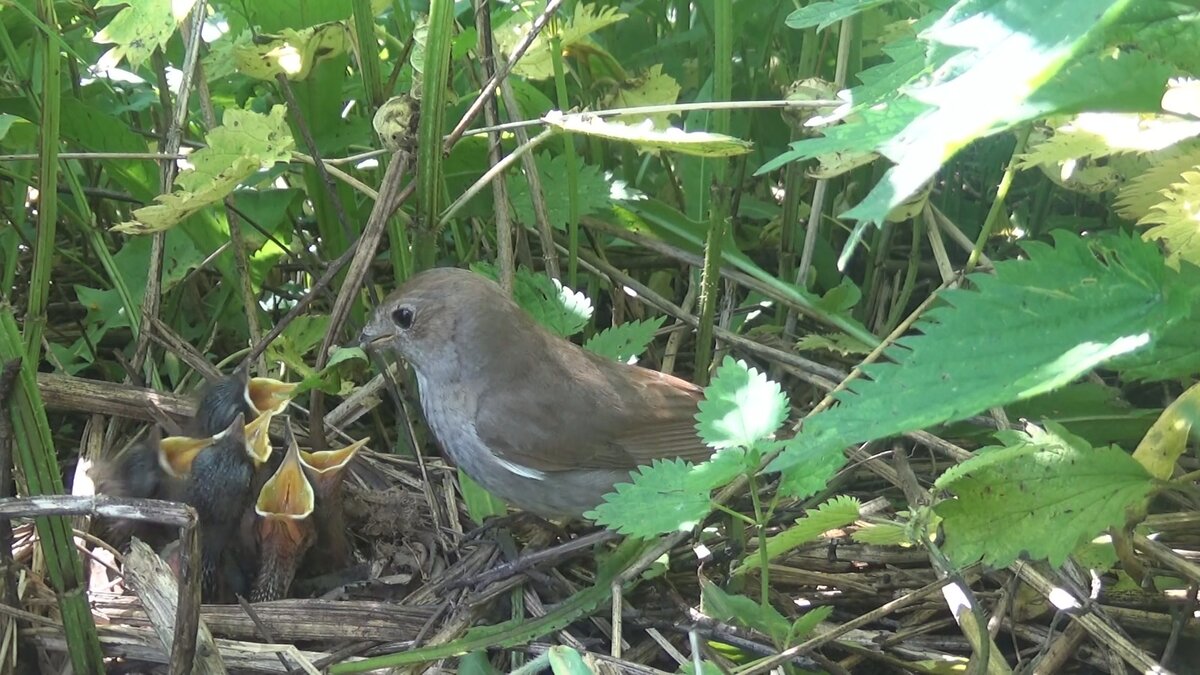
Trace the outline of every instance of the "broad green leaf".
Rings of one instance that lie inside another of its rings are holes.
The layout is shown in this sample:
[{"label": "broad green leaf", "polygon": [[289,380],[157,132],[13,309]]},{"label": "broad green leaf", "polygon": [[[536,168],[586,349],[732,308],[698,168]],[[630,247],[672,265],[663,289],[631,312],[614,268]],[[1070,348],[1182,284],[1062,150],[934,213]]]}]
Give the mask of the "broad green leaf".
[{"label": "broad green leaf", "polygon": [[788,415],[789,402],[779,385],[742,361],[726,356],[705,391],[705,398],[700,402],[696,428],[705,443],[714,448],[749,447],[758,441],[768,438],[777,431]]},{"label": "broad green leaf", "polygon": [[287,108],[276,104],[267,116],[245,110],[233,108],[226,109],[222,126],[212,130],[206,137],[208,146],[192,154],[189,158],[194,168],[180,173],[175,182],[182,190],[157,197],[156,204],[133,211],[136,220],[116,225],[112,230],[132,234],[145,234],[165,230],[204,207],[222,200],[243,180],[265,166],[290,159],[294,143],[285,118]]},{"label": "broad green leaf", "polygon": [[[623,82],[604,99],[603,109],[612,109],[670,105],[677,103],[680,87],[674,78],[662,72],[664,68],[660,63],[652,66],[644,73]],[[656,129],[664,129],[670,126],[670,113],[659,113],[652,115],[630,116],[623,117],[622,121],[629,125],[637,125],[648,119]]]},{"label": "broad green leaf", "polygon": [[946,536],[945,552],[957,565],[966,565],[980,559],[995,567],[1004,567],[1025,553],[1034,560],[1044,559],[1059,567],[1074,550],[1108,528],[1123,524],[1127,508],[1142,507],[1155,485],[1151,475],[1128,454],[1116,447],[1092,448],[1085,441],[1049,424],[1045,432],[1033,428],[1013,444],[980,450],[976,457],[951,469],[937,480],[934,487],[956,495],[934,506]]},{"label": "broad green leaf", "polygon": [[705,614],[719,621],[727,622],[731,620],[769,636],[777,648],[785,648],[792,625],[782,614],[768,604],[764,605],[745,596],[728,593],[701,576],[702,605],[701,609]]},{"label": "broad green leaf", "polygon": [[[843,527],[855,522],[859,517],[860,501],[848,496],[838,496],[809,511],[807,515],[796,520],[794,525],[767,539],[766,546],[768,559],[772,560],[805,543],[816,540],[827,531]],[[734,573],[742,574],[755,568],[759,561],[759,554],[755,552],[747,555]]]},{"label": "broad green leaf", "polygon": [[903,524],[897,523],[869,523],[854,531],[851,535],[851,539],[860,543],[872,545],[913,545],[909,536],[907,527]]},{"label": "broad green leaf", "polygon": [[1146,230],[1145,237],[1149,239],[1162,240],[1166,245],[1169,252],[1169,259],[1173,261],[1184,260],[1194,265],[1200,264],[1200,238],[1197,231],[1197,223],[1200,219],[1200,171],[1190,170],[1182,173],[1175,182],[1162,192],[1162,201],[1152,207],[1149,213],[1138,221],[1138,225],[1155,225]]},{"label": "broad green leaf", "polygon": [[833,606],[825,605],[813,608],[797,619],[793,623],[787,641],[787,646],[791,646],[809,636],[821,622],[825,620],[832,614]]},{"label": "broad green leaf", "polygon": [[784,472],[781,488],[787,494],[806,495],[822,487],[813,477],[813,467],[839,466],[842,447],[959,419],[1058,388],[1112,358],[1144,350],[1143,361],[1155,362],[1160,342],[1196,311],[1198,289],[1193,269],[1182,274],[1168,268],[1154,245],[1125,235],[1087,238],[1059,231],[1054,248],[1034,241],[1024,244],[1029,259],[997,262],[994,275],[972,275],[976,291],[958,290],[941,293],[943,304],[927,313],[915,327],[919,333],[902,338],[884,354],[893,362],[872,364],[864,369],[866,378],[855,381],[839,397],[840,405],[808,418],[801,433],[787,444],[768,469]]},{"label": "broad green leaf", "polygon": [[196,3],[173,0],[140,0],[133,6],[126,0],[97,0],[95,8],[124,6],[101,31],[93,37],[93,41],[100,44],[111,44],[116,45],[100,59],[102,69],[114,67],[126,59],[134,67],[142,65],[156,49],[164,48],[178,25],[188,14]]},{"label": "broad green leaf", "polygon": [[1171,478],[1178,460],[1186,449],[1188,439],[1194,426],[1200,419],[1200,385],[1193,385],[1167,407],[1136,448],[1133,457],[1140,464],[1154,477],[1164,481]]},{"label": "broad green leaf", "polygon": [[602,504],[584,515],[599,524],[631,537],[646,539],[668,532],[691,530],[711,511],[710,488],[692,474],[693,465],[681,459],[657,460],[632,474],[633,483],[618,483]]},{"label": "broad green leaf", "polygon": [[276,75],[281,74],[293,81],[304,80],[316,64],[341,55],[349,49],[352,41],[347,25],[341,22],[329,22],[297,30],[288,28],[275,35],[257,35],[254,40],[235,42],[231,49],[232,61],[238,72],[259,80],[273,81]]},{"label": "broad green leaf", "polygon": [[1119,215],[1127,219],[1136,221],[1148,216],[1165,200],[1163,192],[1171,190],[1173,185],[1180,182],[1184,172],[1200,170],[1200,142],[1182,143],[1182,144],[1164,152],[1151,155],[1153,159],[1152,165],[1121,187],[1114,205]]},{"label": "broad green leaf", "polygon": [[544,123],[565,132],[617,141],[629,142],[645,150],[663,150],[703,157],[731,157],[745,154],[753,151],[753,143],[735,137],[709,132],[689,132],[673,127],[658,130],[648,122],[632,125],[607,120],[595,115],[583,114],[564,115],[557,111],[552,111],[541,118]]},{"label": "broad green leaf", "polygon": [[819,32],[837,22],[878,6],[886,4],[893,0],[833,0],[812,2],[801,8],[794,10],[785,20],[787,26],[794,29],[800,29],[816,26]]},{"label": "broad green leaf", "polygon": [[[569,218],[569,191],[565,155],[550,156],[544,153],[537,156],[536,161],[542,186],[542,193],[551,227],[564,231]],[[579,162],[578,182],[579,212],[580,217],[603,212],[611,206],[611,185],[599,167]],[[530,191],[529,181],[523,178],[509,180],[509,195],[517,216],[523,224],[531,224],[536,222]],[[481,155],[480,160],[486,161]]]},{"label": "broad green leaf", "polygon": [[920,36],[935,54],[953,53],[937,71],[924,88],[908,90],[908,95],[932,107],[913,119],[901,132],[880,147],[882,153],[897,162],[861,203],[842,216],[860,221],[843,250],[838,266],[844,266],[868,223],[882,223],[891,210],[923,186],[950,157],[978,137],[1049,112],[1056,106],[1054,91],[1041,90],[1045,98],[1042,106],[1028,105],[1035,92],[1052,80],[1087,43],[1126,8],[1129,0],[1071,0],[1034,6],[1024,0],[1001,0],[989,3],[959,2]]},{"label": "broad green leaf", "polygon": [[458,662],[457,673],[460,675],[502,675],[502,671],[495,668],[488,659],[488,655],[486,650],[478,650],[470,653],[460,658]]},{"label": "broad green leaf", "polygon": [[506,503],[501,499],[493,495],[468,476],[464,471],[458,470],[458,477],[460,486],[469,517],[478,524],[483,524],[488,517],[497,516],[504,516],[507,512]]},{"label": "broad green leaf", "polygon": [[[614,7],[603,7],[596,3],[577,3],[572,18],[559,22],[555,28],[563,52],[580,43],[587,43],[589,53],[605,53],[597,45],[588,43],[587,37],[592,33],[625,19],[628,15],[620,12]],[[514,73],[530,79],[541,80],[553,77],[551,32],[549,28],[539,33],[513,69]],[[529,21],[509,21],[495,30],[495,38],[499,52],[507,58],[530,31],[532,27],[533,19],[538,13],[533,6]]]},{"label": "broad green leaf", "polygon": [[[593,310],[590,300],[584,294],[574,292],[559,282],[544,275],[532,272],[524,268],[518,268],[514,276],[513,299],[539,323],[561,337],[569,337],[581,331],[591,317]],[[482,262],[471,264],[472,270],[496,281],[497,271],[493,264]]]},{"label": "broad green leaf", "polygon": [[584,348],[595,353],[623,362],[629,362],[642,354],[653,339],[655,333],[666,320],[662,316],[640,321],[629,321],[620,325],[608,328],[596,334],[584,344]]},{"label": "broad green leaf", "polygon": [[553,675],[596,675],[597,671],[588,665],[580,653],[574,649],[561,645],[555,645],[550,647],[547,653]]}]

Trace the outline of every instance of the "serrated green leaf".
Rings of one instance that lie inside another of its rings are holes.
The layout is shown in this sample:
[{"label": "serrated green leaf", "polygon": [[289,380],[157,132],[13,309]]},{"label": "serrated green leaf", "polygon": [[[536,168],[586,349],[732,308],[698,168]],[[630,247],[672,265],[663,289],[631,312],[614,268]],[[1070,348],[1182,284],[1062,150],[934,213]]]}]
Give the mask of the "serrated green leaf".
[{"label": "serrated green leaf", "polygon": [[[535,157],[548,217],[551,226],[560,230],[564,230],[569,219],[569,193],[567,161],[565,155],[551,156],[544,153]],[[578,162],[578,178],[579,216],[587,216],[604,211],[611,206],[611,188],[609,180],[598,166]],[[520,221],[529,224],[536,222],[530,191],[530,184],[528,180],[521,179],[509,181],[510,200]]]},{"label": "serrated green leaf", "polygon": [[1145,349],[1144,359],[1153,360],[1158,340],[1191,315],[1198,300],[1194,273],[1169,269],[1155,246],[1126,235],[1084,238],[1056,232],[1056,249],[1040,243],[1026,243],[1028,259],[997,262],[994,276],[972,275],[977,291],[959,290],[941,294],[945,304],[929,312],[916,327],[920,333],[903,338],[884,354],[894,362],[878,363],[863,369],[869,379],[857,380],[839,398],[841,405],[808,418],[801,432],[767,468],[784,473],[781,489],[790,494],[810,494],[815,485],[810,471],[825,457],[840,456],[842,447],[964,418],[991,408],[1052,390],[1116,356]]},{"label": "serrated green leaf", "polygon": [[112,44],[116,45],[102,58],[107,65],[104,69],[111,68],[126,60],[135,67],[143,64],[156,49],[164,48],[180,21],[184,19],[192,8],[192,3],[176,2],[169,0],[142,0],[135,5],[130,5],[127,0],[98,0],[93,7],[98,8],[128,5],[116,13],[108,24],[93,37],[93,41],[100,44]]},{"label": "serrated green leaf", "polygon": [[706,517],[711,509],[710,488],[692,473],[693,465],[681,459],[657,460],[632,474],[632,483],[618,483],[613,492],[605,496],[605,502],[584,515],[598,524],[634,538],[651,538],[668,532],[689,530]]},{"label": "serrated green leaf", "polygon": [[786,618],[770,605],[764,605],[747,597],[728,593],[721,589],[710,581],[701,577],[702,603],[701,609],[707,615],[719,621],[733,621],[769,636],[777,648],[785,648],[788,635],[793,627]]},{"label": "serrated green leaf", "polygon": [[114,226],[112,230],[129,234],[149,234],[167,229],[204,207],[224,199],[241,182],[265,166],[289,159],[295,144],[286,121],[286,106],[275,105],[268,116],[232,107],[225,111],[222,126],[212,130],[206,137],[207,146],[188,157],[194,168],[181,172],[174,182],[181,190],[158,196],[155,204],[133,211],[135,219]]},{"label": "serrated green leaf", "polygon": [[1114,203],[1115,208],[1122,217],[1136,221],[1150,214],[1153,208],[1164,201],[1163,191],[1170,190],[1172,185],[1179,182],[1182,173],[1200,169],[1200,142],[1181,143],[1181,144],[1163,152],[1153,153],[1151,166],[1122,186]]},{"label": "serrated green leaf", "polygon": [[[640,74],[624,81],[605,98],[603,108],[609,109],[672,105],[677,102],[680,91],[680,87],[676,80],[663,71],[663,64],[656,64]],[[650,121],[654,128],[664,129],[670,126],[670,112],[657,114],[624,116],[622,120],[626,124],[637,125],[646,120]]]},{"label": "serrated green leaf", "polygon": [[789,28],[800,29],[816,26],[818,32],[840,21],[875,7],[891,2],[893,0],[833,0],[812,2],[801,8],[795,10],[786,18],[785,23]]},{"label": "serrated green leaf", "polygon": [[[602,7],[592,3],[578,3],[571,17],[558,22],[553,31],[560,41],[560,49],[565,50],[580,42],[588,41],[588,52],[605,53],[603,49],[588,40],[588,35],[624,19],[629,15],[620,12],[614,7]],[[553,76],[552,43],[549,37],[549,29],[539,33],[513,69],[514,73],[536,80],[548,79]],[[495,38],[499,52],[507,57],[532,29],[533,16],[527,21],[511,21],[496,29]]]},{"label": "serrated green leaf", "polygon": [[913,543],[910,539],[905,525],[897,523],[871,523],[854,531],[851,535],[852,540],[860,543],[872,545],[909,545]]},{"label": "serrated green leaf", "polygon": [[620,325],[611,327],[596,334],[584,344],[584,348],[594,353],[624,362],[628,362],[641,355],[653,339],[655,333],[664,323],[666,317],[655,317],[650,319],[630,321]]},{"label": "serrated green leaf", "polygon": [[834,607],[827,605],[813,608],[795,621],[792,626],[789,634],[786,646],[790,646],[796,642],[802,640],[811,634],[821,622],[827,619],[832,613]]},{"label": "serrated green leaf", "polygon": [[[590,300],[582,293],[576,293],[550,277],[520,268],[515,271],[514,280],[513,299],[537,321],[552,332],[562,337],[569,337],[579,332],[586,325],[592,314],[593,310]],[[494,280],[498,277],[495,266],[488,263],[479,262],[471,265],[472,270]]]},{"label": "serrated green leaf", "polygon": [[1154,225],[1145,232],[1146,238],[1162,240],[1166,244],[1171,260],[1185,260],[1193,264],[1200,264],[1200,239],[1197,235],[1197,223],[1200,218],[1200,171],[1184,171],[1178,180],[1162,192],[1162,201],[1150,208],[1150,212],[1138,221],[1138,225]]},{"label": "serrated green leaf", "polygon": [[700,402],[696,426],[701,438],[712,448],[747,447],[774,434],[786,418],[789,411],[788,398],[777,384],[743,362],[727,356],[705,390],[705,399]]},{"label": "serrated green leaf", "polygon": [[[775,535],[768,538],[766,542],[767,558],[772,560],[805,543],[816,540],[825,532],[846,526],[856,521],[859,517],[860,501],[848,496],[838,496],[809,511],[806,516],[796,520],[794,525]],[[742,574],[758,566],[760,553],[754,552],[745,558],[734,573]]]},{"label": "serrated green leaf", "polygon": [[978,456],[953,468],[936,481],[935,488],[952,492],[956,497],[937,504],[934,511],[943,518],[942,528],[946,536],[945,552],[958,566],[982,559],[991,566],[1004,567],[1025,553],[1035,560],[1048,559],[1052,566],[1060,566],[1071,552],[1109,527],[1123,524],[1127,508],[1143,505],[1155,483],[1143,467],[1117,447],[1091,448],[1085,441],[1049,424],[1045,433],[1032,430],[1021,443],[979,451]]}]

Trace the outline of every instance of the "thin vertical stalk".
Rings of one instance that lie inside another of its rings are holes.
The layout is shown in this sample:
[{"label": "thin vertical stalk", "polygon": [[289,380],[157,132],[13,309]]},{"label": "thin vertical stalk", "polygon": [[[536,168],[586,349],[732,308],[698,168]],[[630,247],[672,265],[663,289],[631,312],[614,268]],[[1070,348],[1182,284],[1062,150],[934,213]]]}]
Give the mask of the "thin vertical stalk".
[{"label": "thin vertical stalk", "polygon": [[355,52],[368,108],[372,114],[383,102],[385,96],[383,88],[377,41],[375,37],[375,19],[370,0],[353,0],[353,14],[355,33]]},{"label": "thin vertical stalk", "polygon": [[421,112],[418,128],[418,190],[420,214],[417,220],[413,239],[415,272],[434,266],[436,252],[436,222],[441,197],[443,148],[442,137],[447,103],[446,91],[450,68],[450,50],[454,27],[454,0],[431,0],[421,93]]},{"label": "thin vertical stalk", "polygon": [[976,243],[964,267],[964,273],[970,273],[978,263],[982,249],[999,221],[1005,202],[1006,198],[1016,172],[1015,157],[1023,152],[1027,143],[1032,127],[1031,125],[1026,125],[1017,132],[1017,140],[997,189],[997,193],[990,208]]},{"label": "thin vertical stalk", "polygon": [[[580,207],[579,182],[579,161],[574,144],[574,136],[570,134],[562,134],[563,150],[567,168],[568,208],[567,228],[568,232],[568,268],[567,275],[568,285],[573,288],[577,287]],[[554,76],[556,101],[560,110],[567,111],[570,107],[566,85],[565,73],[562,56],[561,40],[557,32],[551,32],[551,60]]]},{"label": "thin vertical stalk", "polygon": [[[713,178],[716,185],[709,203],[709,227],[705,243],[705,254],[701,285],[699,322],[695,355],[694,377],[699,385],[707,384],[714,346],[713,341],[713,328],[718,292],[723,243],[729,224],[727,196],[722,185],[726,174],[726,163],[720,162],[713,167]],[[733,27],[732,2],[728,0],[717,0],[714,4],[713,32],[714,36],[714,55],[713,100],[724,101],[730,100],[732,92],[732,60]],[[725,134],[729,133],[730,113],[727,109],[713,112],[713,132]]]}]

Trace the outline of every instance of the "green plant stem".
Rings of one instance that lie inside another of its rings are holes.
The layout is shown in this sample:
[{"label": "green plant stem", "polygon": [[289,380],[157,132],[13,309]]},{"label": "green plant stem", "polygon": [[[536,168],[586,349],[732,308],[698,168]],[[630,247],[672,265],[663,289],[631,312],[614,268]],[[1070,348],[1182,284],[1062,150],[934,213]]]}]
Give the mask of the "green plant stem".
[{"label": "green plant stem", "polygon": [[[563,134],[563,150],[567,168],[568,208],[567,228],[568,232],[568,263],[567,278],[569,287],[577,287],[580,206],[578,157],[574,145],[574,137],[570,134]],[[560,110],[567,111],[570,105],[566,86],[565,71],[562,56],[561,39],[556,31],[550,36],[551,48],[550,53],[554,76],[556,102]]]},{"label": "green plant stem", "polygon": [[747,525],[757,525],[755,520],[714,500],[712,503],[713,508],[726,514]]},{"label": "green plant stem", "polygon": [[1024,151],[1033,125],[1027,124],[1017,132],[1017,140],[997,189],[997,193],[990,208],[974,247],[964,267],[964,273],[970,273],[978,263],[981,251],[993,232],[1003,212],[1005,201],[1016,172],[1015,157]]},{"label": "green plant stem", "polygon": [[434,266],[437,247],[437,229],[435,224],[441,199],[443,146],[442,139],[447,101],[446,89],[449,78],[451,45],[454,32],[454,0],[431,0],[421,93],[421,113],[418,125],[418,191],[420,214],[413,238],[413,271],[419,271]]},{"label": "green plant stem", "polygon": [[[723,187],[727,166],[725,162],[718,160],[713,167],[713,193],[709,201],[708,229],[704,250],[704,261],[701,282],[699,323],[695,350],[694,379],[702,386],[708,382],[713,350],[713,326],[715,319],[722,255],[722,246],[729,226],[728,201],[726,191]],[[730,100],[732,93],[732,61],[733,27],[732,2],[714,2],[713,34],[714,46],[713,98],[720,101]],[[724,109],[713,112],[712,131],[727,135],[730,123],[730,110]]]},{"label": "green plant stem", "polygon": [[769,605],[769,557],[767,547],[766,524],[760,498],[756,477],[754,473],[747,473],[748,488],[752,501],[755,517],[756,534],[758,539],[758,547],[760,570],[760,605],[765,608]]}]

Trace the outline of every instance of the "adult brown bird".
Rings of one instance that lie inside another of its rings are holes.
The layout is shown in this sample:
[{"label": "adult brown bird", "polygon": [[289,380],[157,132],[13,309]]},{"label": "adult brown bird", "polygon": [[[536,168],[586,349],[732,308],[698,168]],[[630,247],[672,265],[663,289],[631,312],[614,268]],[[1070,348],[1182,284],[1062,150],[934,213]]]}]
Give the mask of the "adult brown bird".
[{"label": "adult brown bird", "polygon": [[660,458],[708,459],[712,451],[698,438],[694,425],[702,389],[677,377],[601,357],[547,331],[513,302],[496,283],[464,269],[438,268],[418,273],[385,299],[359,337],[361,345],[401,355],[414,368],[426,421],[445,452],[464,472],[494,494],[527,511],[549,518],[573,518],[598,505],[617,482],[628,481],[631,470]]}]

